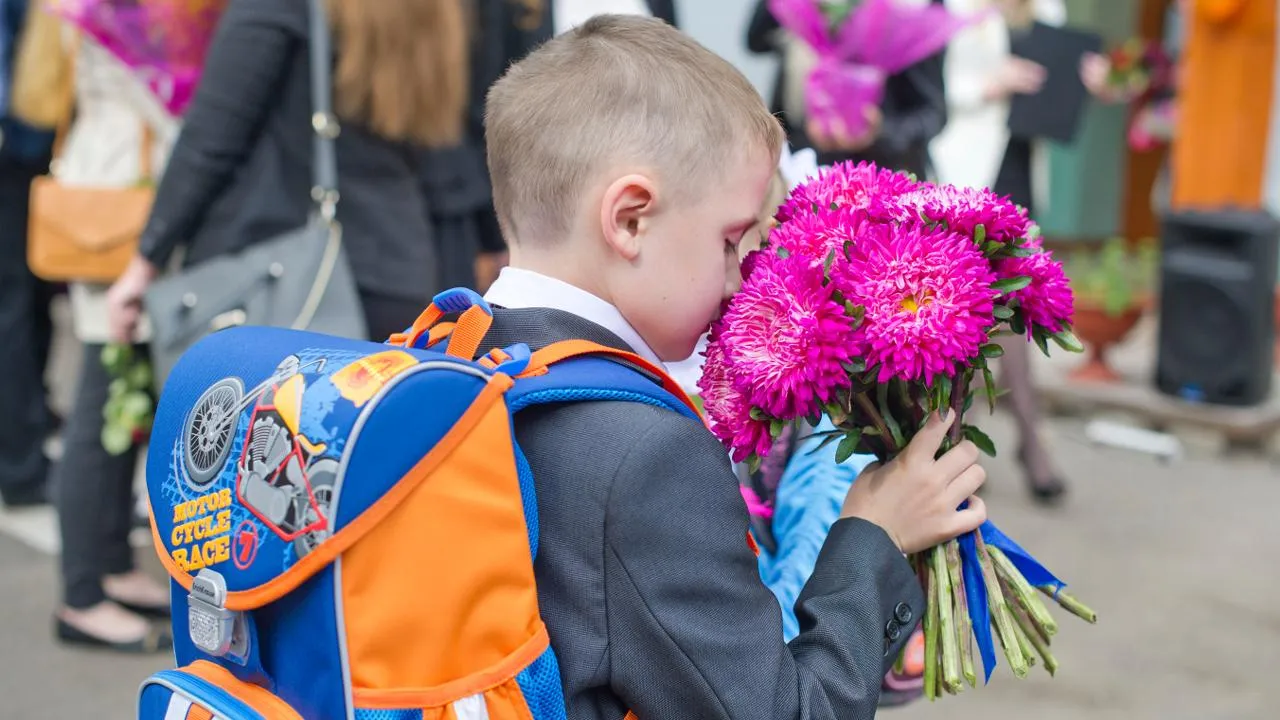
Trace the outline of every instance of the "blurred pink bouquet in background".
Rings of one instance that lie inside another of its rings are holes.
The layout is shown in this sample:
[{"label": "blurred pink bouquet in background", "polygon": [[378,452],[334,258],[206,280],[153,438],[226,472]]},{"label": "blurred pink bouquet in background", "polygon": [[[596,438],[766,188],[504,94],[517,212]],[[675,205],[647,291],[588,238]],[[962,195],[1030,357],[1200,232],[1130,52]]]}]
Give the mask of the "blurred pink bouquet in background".
[{"label": "blurred pink bouquet in background", "polygon": [[206,51],[228,0],[44,0],[47,9],[62,18],[113,54],[140,77],[171,114],[180,117],[189,102],[199,81]]},{"label": "blurred pink bouquet in background", "polygon": [[806,82],[805,95],[809,117],[825,134],[834,135],[839,130],[851,136],[861,135],[867,128],[866,107],[881,104],[886,78],[943,50],[952,37],[973,19],[957,17],[939,4],[891,0],[769,0],[769,9],[781,26],[812,48],[819,60]]}]

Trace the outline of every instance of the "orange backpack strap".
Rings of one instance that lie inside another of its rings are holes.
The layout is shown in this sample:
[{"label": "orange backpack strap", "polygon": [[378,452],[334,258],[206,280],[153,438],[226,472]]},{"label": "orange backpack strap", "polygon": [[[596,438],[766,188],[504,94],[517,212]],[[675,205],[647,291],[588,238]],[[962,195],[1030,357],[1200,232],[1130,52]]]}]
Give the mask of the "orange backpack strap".
[{"label": "orange backpack strap", "polygon": [[616,358],[650,373],[661,382],[663,389],[672,394],[695,413],[697,417],[702,418],[701,411],[685,391],[667,372],[664,368],[636,354],[585,340],[567,340],[551,344],[534,352],[527,368],[517,377],[526,377],[545,373],[549,367],[557,363],[574,358],[588,356],[606,356]]},{"label": "orange backpack strap", "polygon": [[[425,347],[430,347],[448,336],[449,340],[446,351],[451,356],[473,361],[477,351],[492,323],[492,311],[479,295],[467,289],[455,289],[439,293],[433,301],[419,316],[407,332],[393,334],[387,341],[388,344],[408,348],[417,347],[424,334],[428,336]],[[460,313],[456,323],[441,322],[448,314]]]}]

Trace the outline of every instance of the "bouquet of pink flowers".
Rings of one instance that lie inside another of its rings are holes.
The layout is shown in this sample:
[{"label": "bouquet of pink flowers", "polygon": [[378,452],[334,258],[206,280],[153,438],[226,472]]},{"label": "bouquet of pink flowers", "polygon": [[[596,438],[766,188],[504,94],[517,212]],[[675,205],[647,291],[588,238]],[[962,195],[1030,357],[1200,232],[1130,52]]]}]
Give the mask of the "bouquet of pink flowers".
[{"label": "bouquet of pink flowers", "polygon": [[850,137],[859,135],[866,130],[866,107],[881,104],[886,78],[944,49],[949,40],[968,22],[952,14],[939,4],[904,2],[900,0],[770,0],[769,9],[780,25],[811,47],[819,59],[808,78],[805,93],[808,115],[825,133],[832,134],[838,120]]},{"label": "bouquet of pink flowers", "polygon": [[172,115],[181,115],[191,98],[201,75],[205,53],[228,0],[44,0],[48,8],[104,47],[140,76]]},{"label": "bouquet of pink flowers", "polygon": [[[1070,328],[1074,296],[1061,266],[1041,244],[1037,229],[1022,209],[988,191],[934,185],[868,164],[842,163],[795,189],[778,213],[767,244],[743,262],[743,285],[713,328],[700,389],[710,428],[731,449],[735,460],[757,466],[789,423],[804,419],[816,426],[824,413],[835,427],[822,442],[837,443],[837,462],[861,451],[885,460],[893,458],[936,411],[958,413],[942,452],[966,437],[991,456],[996,452],[990,437],[963,419],[975,396],[975,380],[981,376],[992,409],[997,395],[988,361],[1003,354],[993,337],[1000,334],[1024,335],[1047,353],[1050,342],[1075,353],[1083,349]],[[912,557],[927,590],[925,692],[959,692],[962,677],[976,685],[971,641],[976,638],[988,680],[996,662],[992,626],[1015,675],[1023,678],[1038,656],[1051,674],[1058,666],[1047,646],[1057,626],[1035,589],[1092,623],[1096,615],[1063,590],[1065,584],[989,522],[978,531]]]}]

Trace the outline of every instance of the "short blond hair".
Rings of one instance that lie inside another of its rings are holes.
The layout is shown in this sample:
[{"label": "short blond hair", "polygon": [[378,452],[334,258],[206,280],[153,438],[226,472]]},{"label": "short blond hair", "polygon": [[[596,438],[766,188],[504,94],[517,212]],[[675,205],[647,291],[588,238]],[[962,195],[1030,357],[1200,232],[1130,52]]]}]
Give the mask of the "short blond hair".
[{"label": "short blond hair", "polygon": [[613,162],[650,163],[674,197],[695,201],[711,180],[711,171],[726,172],[732,161],[761,151],[776,159],[783,141],[783,130],[749,81],[729,63],[661,20],[633,16],[601,15],[548,42],[511,68],[488,92],[485,123],[488,158],[496,212],[507,242],[517,243],[527,238],[553,239],[566,234],[587,180]]}]

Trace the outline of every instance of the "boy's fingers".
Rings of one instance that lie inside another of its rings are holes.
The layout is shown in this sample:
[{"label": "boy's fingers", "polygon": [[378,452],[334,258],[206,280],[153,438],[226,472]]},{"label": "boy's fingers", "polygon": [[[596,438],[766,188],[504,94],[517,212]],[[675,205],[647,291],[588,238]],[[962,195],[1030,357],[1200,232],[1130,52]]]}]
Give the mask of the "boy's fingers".
[{"label": "boy's fingers", "polygon": [[951,533],[953,537],[975,530],[987,520],[987,511],[983,500],[976,495],[968,497],[968,507],[955,512],[953,529]]},{"label": "boy's fingers", "polygon": [[986,471],[982,466],[975,463],[968,466],[952,481],[946,490],[946,495],[954,505],[958,506],[964,499],[974,495],[986,480]]},{"label": "boy's fingers", "polygon": [[912,461],[924,463],[932,461],[954,419],[955,413],[948,408],[945,418],[936,413],[931,413],[924,427],[919,430],[908,445],[904,454]]},{"label": "boy's fingers", "polygon": [[970,441],[964,440],[941,456],[937,461],[937,468],[940,474],[950,482],[959,476],[969,468],[975,465],[979,458],[979,451],[976,445]]}]

